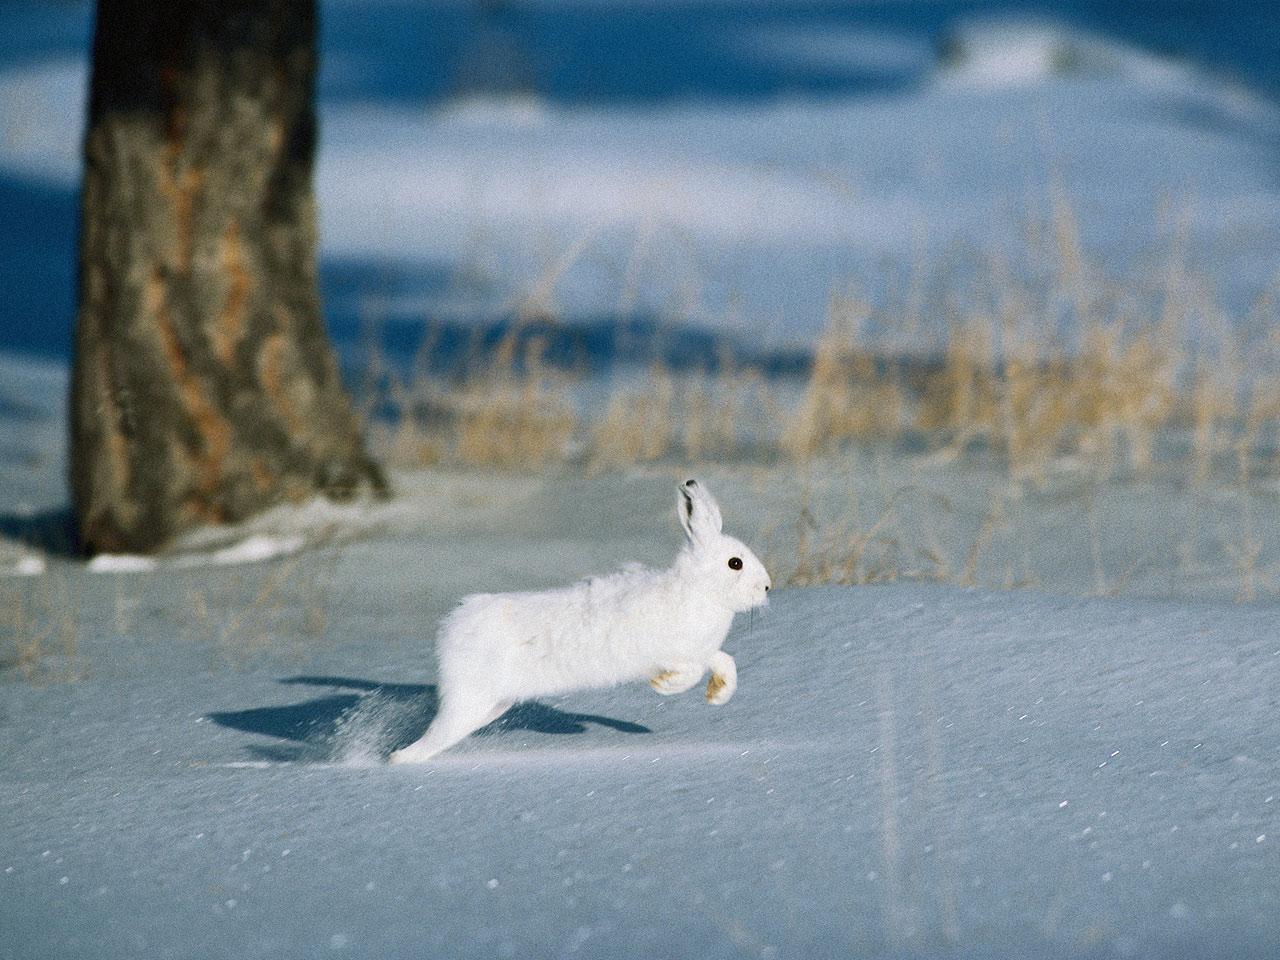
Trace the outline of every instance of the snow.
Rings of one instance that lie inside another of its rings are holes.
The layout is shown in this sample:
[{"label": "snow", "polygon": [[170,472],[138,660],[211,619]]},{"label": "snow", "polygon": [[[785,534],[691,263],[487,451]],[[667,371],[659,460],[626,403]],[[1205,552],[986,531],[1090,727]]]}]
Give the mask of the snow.
[{"label": "snow", "polygon": [[[242,529],[195,534],[149,569],[106,576],[54,552],[44,574],[0,584],[4,628],[25,611],[24,631],[0,639],[0,957],[184,957],[665,956],[1263,957],[1280,944],[1280,872],[1275,861],[1277,600],[1236,605],[1230,565],[1205,564],[1175,577],[1176,545],[1189,516],[1177,487],[1116,486],[1097,491],[1098,555],[1120,596],[1096,598],[1086,524],[1054,485],[1010,504],[1007,519],[1052,590],[1001,591],[926,583],[774,590],[768,613],[738,618],[726,647],[739,663],[739,691],[725,707],[709,707],[697,691],[667,699],[638,684],[526,704],[424,767],[388,767],[383,758],[421,733],[435,710],[432,628],[465,592],[550,587],[630,561],[665,563],[680,538],[670,504],[676,468],[654,467],[621,475],[520,477],[455,470],[397,474],[391,503],[278,509]],[[791,547],[768,542],[803,485],[814,510],[909,482],[946,490],[957,527],[931,533],[962,556],[988,508],[974,465],[939,467],[902,455],[808,478],[746,465],[701,470],[723,503],[727,527],[781,565]],[[63,381],[27,372],[28,415],[3,422],[13,443],[38,449]],[[31,489],[50,486],[50,455],[9,474]],[[40,635],[46,651],[29,678],[11,652]],[[1221,534],[1212,518],[1200,517],[1207,543]],[[231,554],[256,562],[218,565],[210,559]],[[1000,582],[1002,558],[979,581]],[[894,531],[910,554],[910,523]]]},{"label": "snow", "polygon": [[[304,545],[302,536],[273,537],[262,535],[257,535],[248,538],[237,544],[223,549],[214,551],[208,555],[207,562],[217,565],[224,565],[261,562],[295,553]],[[190,565],[193,559],[188,559],[181,565]]]},{"label": "snow", "polygon": [[4,92],[0,120],[0,140],[3,144],[4,168],[8,172],[39,183],[66,186],[78,182],[80,171],[80,143],[87,86],[87,65],[82,58],[59,57],[51,60],[6,69],[0,77],[0,87]]},{"label": "snow", "polygon": [[1109,77],[1118,75],[1159,83],[1196,84],[1196,78],[1180,65],[1144,53],[1140,50],[1080,31],[1068,29],[1052,21],[996,21],[964,24],[949,37],[945,77],[948,82],[977,87],[1023,86],[1063,76]]},{"label": "snow", "polygon": [[235,544],[218,549],[197,549],[184,551],[180,548],[171,555],[159,560],[155,557],[124,554],[97,554],[86,563],[87,570],[96,573],[133,573],[154,571],[162,564],[177,569],[204,566],[221,566],[258,563],[295,553],[304,546],[304,538],[300,535],[271,536],[259,534],[250,536]]},{"label": "snow", "polygon": [[[247,669],[212,669],[172,613],[87,645],[88,677],[72,686],[7,685],[0,818],[6,842],[0,865],[0,956],[317,956],[339,938],[349,956],[582,956],[957,955],[980,957],[1122,955],[1264,956],[1277,941],[1277,868],[1265,835],[1274,831],[1273,694],[1280,662],[1274,607],[1064,598],[913,585],[781,591],[768,617],[740,623],[727,646],[739,660],[743,684],[728,706],[712,709],[694,695],[662,700],[642,686],[581,694],[523,708],[428,766],[396,769],[375,761],[430,716],[429,623],[448,600],[385,563],[368,578],[373,551],[339,561],[342,588],[359,591],[332,645],[296,657],[272,652]],[[378,609],[417,611],[416,629],[377,617]],[[124,641],[135,663],[123,671],[110,650]],[[158,580],[142,590],[144,604],[170,588]]]},{"label": "snow", "polygon": [[181,547],[171,555],[159,561],[156,557],[121,554],[98,554],[87,562],[87,570],[97,573],[129,573],[154,571],[163,563],[175,569],[209,565],[220,566],[258,563],[295,553],[305,545],[301,535],[270,536],[259,534],[250,536],[235,544],[217,549],[191,550],[183,551]]},{"label": "snow", "polygon": [[[1089,251],[1114,277],[1135,279],[1169,251],[1170,222],[1184,230],[1186,265],[1240,318],[1276,278],[1274,261],[1257,253],[1280,245],[1280,200],[1273,169],[1280,117],[1273,98],[1184,57],[1169,57],[1067,20],[964,18],[948,23],[943,7],[818,15],[795,7],[763,20],[677,5],[662,10],[686,31],[635,21],[665,44],[694,44],[686,72],[659,56],[643,76],[662,89],[689,92],[645,99],[642,82],[608,63],[608,90],[591,85],[585,67],[570,59],[556,71],[521,46],[550,41],[537,31],[545,22],[566,58],[617,40],[608,11],[534,5],[492,36],[470,21],[463,6],[439,10],[410,4],[368,8],[336,3],[327,19],[317,180],[322,255],[329,264],[408,265],[420,288],[392,298],[372,289],[392,317],[488,320],[508,313],[538,289],[562,316],[587,318],[642,312],[704,326],[749,330],[770,342],[804,342],[822,327],[831,294],[852,289],[878,303],[889,297],[885,269],[958,269],[964,250],[1004,254],[1023,245],[1028,222],[1043,219],[1056,190],[1072,205]],[[17,182],[70,193],[76,182],[87,67],[60,47],[0,67],[0,174]],[[512,48],[489,81],[461,89],[441,71],[484,66],[484,42]],[[331,323],[349,339],[359,324],[359,291],[335,287],[330,298]],[[745,79],[773,77],[767,93],[720,91],[721,61]],[[529,59],[530,81],[504,88],[501,73]],[[1270,77],[1260,60],[1250,68],[1263,85]],[[374,58],[369,43],[393,50]]]},{"label": "snow", "polygon": [[[64,440],[67,326],[72,245],[89,5],[12,3],[0,13],[0,204],[16,204],[0,241],[0,271],[11,296],[0,338],[0,957],[738,957],[1270,957],[1280,948],[1280,862],[1276,861],[1279,527],[1274,480],[1201,490],[1159,466],[1145,482],[1098,482],[1062,463],[1036,484],[1015,485],[991,463],[875,446],[808,470],[749,463],[699,468],[722,499],[727,523],[778,573],[794,563],[801,508],[834,527],[848,510],[885,523],[902,583],[775,590],[768,614],[739,618],[726,646],[739,662],[740,688],[723,708],[634,685],[526,704],[424,767],[388,767],[385,756],[423,731],[434,711],[433,625],[467,592],[551,587],[631,561],[665,563],[679,538],[669,507],[678,464],[589,477],[440,469],[394,475],[394,501],[278,508],[238,528],[193,532],[162,556],[77,559],[69,548]],[[535,293],[566,316],[658,314],[803,342],[822,321],[831,292],[889,284],[886,271],[1013,243],[1056,182],[1071,200],[1091,251],[1120,273],[1164,240],[1163,202],[1188,226],[1188,262],[1232,306],[1274,281],[1280,232],[1274,58],[1244,7],[1213,29],[1185,32],[1168,58],[1123,25],[1068,16],[1063,22],[953,19],[977,4],[810,5],[542,0],[520,5],[510,29],[551,44],[568,66],[525,89],[456,90],[447,65],[472,39],[472,4],[342,3],[327,4],[318,178],[324,263],[404,267],[422,282],[381,297],[392,316],[488,319]],[[329,321],[345,344],[368,288],[332,290]],[[1214,45],[1240,53],[1234,81],[1205,66]],[[1258,602],[1234,604],[1253,543]],[[576,58],[600,44],[618,56],[591,72]],[[1185,5],[1156,5],[1175,30]],[[653,43],[641,61],[617,37]]]},{"label": "snow", "polygon": [[[1161,203],[1170,200],[1185,218],[1197,269],[1206,269],[1236,307],[1274,279],[1274,265],[1258,262],[1229,239],[1246,231],[1280,239],[1279,202],[1268,158],[1241,145],[1242,128],[1274,143],[1280,122],[1269,104],[1232,99],[1210,82],[1144,74],[1023,84],[952,82],[893,97],[771,102],[725,111],[695,103],[641,109],[561,110],[551,105],[504,122],[497,106],[478,123],[476,104],[434,111],[335,104],[325,111],[326,146],[318,164],[323,243],[333,257],[392,260],[410,255],[448,265],[461,249],[490,266],[493,288],[476,290],[466,307],[474,314],[499,311],[549,272],[564,251],[586,245],[555,283],[555,307],[571,317],[616,311],[632,275],[643,292],[638,307],[711,326],[724,325],[729,306],[775,339],[807,339],[823,325],[830,293],[857,283],[877,263],[937,263],[965,245],[988,251],[1011,249],[1021,241],[1026,220],[1043,214],[1056,177],[1083,222],[1090,251],[1119,266],[1149,255],[1159,242]],[[394,314],[455,316],[460,310],[452,290],[434,301],[415,298]],[[1211,128],[1177,119],[1192,113],[1217,117]],[[881,296],[876,283],[864,281],[866,296]]]},{"label": "snow", "polygon": [[95,556],[87,562],[87,567],[90,572],[101,573],[128,573],[153,571],[156,567],[156,560],[151,557],[135,555],[102,553]]},{"label": "snow", "polygon": [[38,576],[44,574],[47,569],[47,565],[43,557],[35,555],[29,555],[21,558],[11,566],[10,571],[18,576]]},{"label": "snow", "polygon": [[[0,583],[0,957],[199,957],[628,956],[1268,956],[1279,941],[1274,693],[1280,674],[1276,599],[1239,606],[1231,561],[1209,551],[1242,508],[1225,495],[1192,509],[1178,484],[1098,489],[1098,559],[1118,597],[1081,597],[1096,585],[1092,547],[1071,478],[1007,504],[1008,556],[995,536],[978,582],[1004,581],[1004,563],[1029,562],[1057,594],[928,584],[776,590],[768,613],[739,618],[726,646],[739,662],[740,688],[727,706],[709,707],[697,692],[665,699],[640,684],[527,704],[425,767],[389,767],[383,758],[424,730],[435,708],[431,638],[435,622],[467,591],[550,587],[630,561],[665,563],[679,539],[670,504],[676,468],[656,467],[620,475],[527,477],[440,470],[393,476],[398,498],[387,503],[277,509],[241,529],[195,533],[147,569],[101,576],[88,564],[41,551],[45,573]],[[754,466],[702,469],[723,503],[727,526],[780,566],[794,547],[774,535],[805,495],[820,517],[852,495],[876,515],[875,491],[918,484],[949,500],[951,522],[928,532],[961,561],[990,509],[980,468],[896,454],[801,476]],[[36,455],[8,466],[2,502],[56,489],[63,377],[47,366],[8,361],[23,413],[0,419],[7,443]],[[1176,566],[1191,515],[1201,530],[1189,571]],[[13,645],[37,638],[45,651],[29,676]],[[1263,497],[1256,534],[1277,541]],[[892,530],[910,556],[913,523]],[[34,517],[59,502],[30,500]]]}]

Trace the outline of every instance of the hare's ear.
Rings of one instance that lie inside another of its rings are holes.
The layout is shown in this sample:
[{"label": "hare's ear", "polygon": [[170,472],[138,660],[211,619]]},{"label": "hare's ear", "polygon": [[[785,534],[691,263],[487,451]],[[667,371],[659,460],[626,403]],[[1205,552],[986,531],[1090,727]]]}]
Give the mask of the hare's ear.
[{"label": "hare's ear", "polygon": [[691,543],[696,545],[708,543],[721,532],[722,520],[720,510],[716,502],[709,492],[695,480],[690,479],[681,484],[678,489],[677,508],[680,521]]}]

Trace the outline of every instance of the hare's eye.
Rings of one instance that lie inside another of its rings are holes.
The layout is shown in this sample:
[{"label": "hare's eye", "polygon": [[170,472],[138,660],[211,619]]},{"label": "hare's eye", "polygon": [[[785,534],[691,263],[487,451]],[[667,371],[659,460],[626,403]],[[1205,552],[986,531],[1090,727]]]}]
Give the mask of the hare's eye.
[{"label": "hare's eye", "polygon": [[741,570],[744,565],[740,557],[731,557],[728,561],[729,568],[733,570]]}]

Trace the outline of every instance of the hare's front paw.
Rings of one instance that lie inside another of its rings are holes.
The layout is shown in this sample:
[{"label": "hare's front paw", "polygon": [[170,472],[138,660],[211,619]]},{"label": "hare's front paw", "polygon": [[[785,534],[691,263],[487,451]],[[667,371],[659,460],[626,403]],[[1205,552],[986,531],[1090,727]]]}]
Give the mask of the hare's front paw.
[{"label": "hare's front paw", "polygon": [[713,705],[723,705],[734,695],[737,685],[737,677],[736,664],[730,656],[722,652],[718,652],[711,662],[711,675],[706,688],[706,701]]},{"label": "hare's front paw", "polygon": [[704,672],[704,668],[698,667],[683,667],[675,669],[666,670],[652,677],[649,682],[653,689],[661,695],[667,696],[682,693],[690,689],[698,683]]}]

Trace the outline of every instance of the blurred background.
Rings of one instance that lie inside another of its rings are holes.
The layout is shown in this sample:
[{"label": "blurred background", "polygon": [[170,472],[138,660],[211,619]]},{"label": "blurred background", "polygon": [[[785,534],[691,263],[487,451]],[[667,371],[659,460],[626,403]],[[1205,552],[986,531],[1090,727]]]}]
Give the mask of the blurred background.
[{"label": "blurred background", "polygon": [[[937,349],[946,318],[938,304],[971,299],[996,258],[1019,280],[1042,278],[1037,239],[1069,227],[1098,273],[1090,286],[1124,282],[1139,299],[1182,269],[1203,301],[1193,326],[1248,324],[1251,310],[1275,289],[1280,238],[1280,14],[1273,4],[1209,2],[723,2],[323,0],[318,190],[326,314],[334,338],[349,349],[374,319],[392,348],[411,354],[428,323],[446,330],[534,317],[590,328],[624,322],[723,332],[745,350],[812,346],[838,297],[864,302],[895,351]],[[9,0],[0,9],[0,278],[7,295],[0,349],[65,358],[72,319],[76,197],[93,4],[71,0]],[[1059,308],[1041,320],[1066,323]]]},{"label": "blurred background", "polygon": [[[1072,590],[1222,591],[1246,598],[1277,588],[1280,401],[1280,7],[1267,3],[787,2],[554,0],[449,2],[323,0],[316,188],[324,315],[375,455],[389,467],[599,471],[712,463],[782,469],[754,482],[778,495],[759,511],[792,583],[912,576],[1058,586],[1062,565],[1035,571],[1020,543],[1079,560]],[[0,398],[16,411],[32,361],[65,368],[71,340],[79,162],[93,5],[71,0],[14,0],[0,7],[0,354],[9,383]],[[23,503],[55,507],[61,455],[41,452],[39,481],[21,475]],[[960,530],[934,542],[940,517]]]}]

